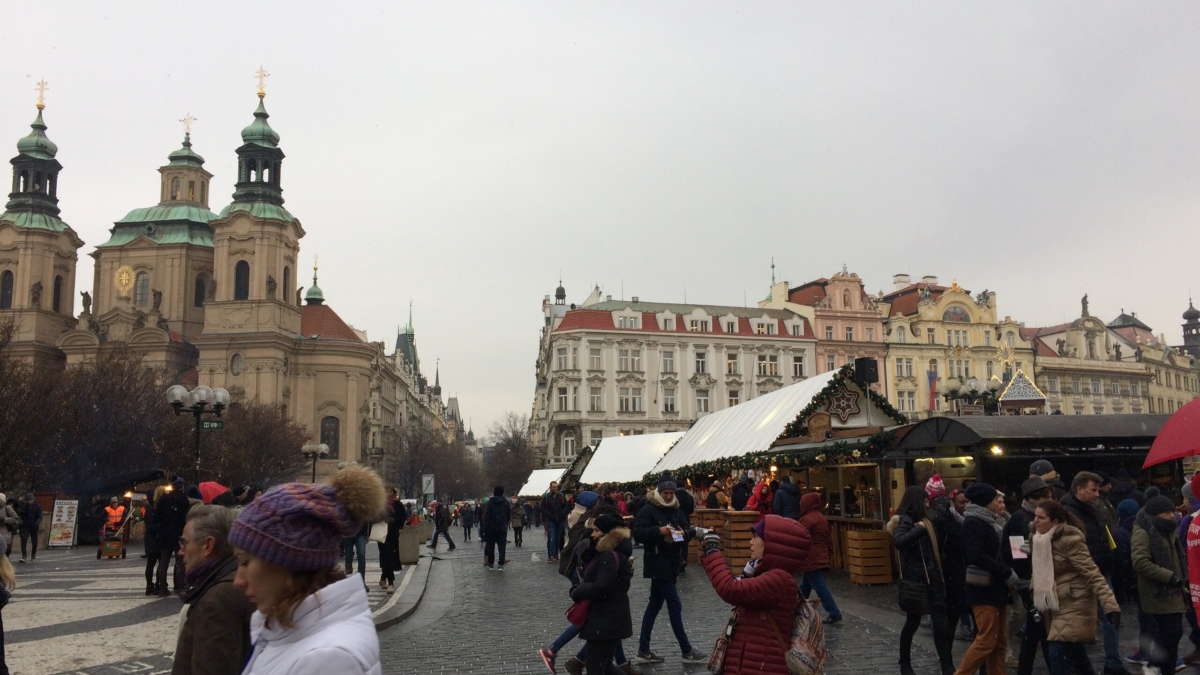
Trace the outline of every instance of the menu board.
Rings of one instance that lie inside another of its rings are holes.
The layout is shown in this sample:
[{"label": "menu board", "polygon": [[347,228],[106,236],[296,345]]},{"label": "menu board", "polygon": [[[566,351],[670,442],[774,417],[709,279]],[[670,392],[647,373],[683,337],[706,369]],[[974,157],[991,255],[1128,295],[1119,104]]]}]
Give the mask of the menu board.
[{"label": "menu board", "polygon": [[79,500],[56,500],[52,514],[48,547],[71,547],[75,545]]}]

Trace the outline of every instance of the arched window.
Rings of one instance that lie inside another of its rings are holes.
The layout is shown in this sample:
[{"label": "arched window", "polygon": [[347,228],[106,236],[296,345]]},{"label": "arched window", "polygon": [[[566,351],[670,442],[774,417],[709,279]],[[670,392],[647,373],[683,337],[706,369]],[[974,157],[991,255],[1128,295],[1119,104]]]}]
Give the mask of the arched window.
[{"label": "arched window", "polygon": [[62,295],[63,285],[63,276],[57,275],[54,280],[52,303],[52,310],[57,313],[61,312]]},{"label": "arched window", "polygon": [[258,169],[257,160],[251,159],[248,163],[248,173],[247,180],[250,182],[257,180]]},{"label": "arched window", "polygon": [[285,266],[283,273],[283,277],[282,292],[280,296],[285,303],[290,303],[294,290],[291,285],[290,268]]},{"label": "arched window", "polygon": [[195,181],[189,181],[188,198],[189,201],[195,201]]},{"label": "arched window", "polygon": [[180,191],[180,181],[178,177],[174,177],[171,182],[170,197],[171,200],[178,200]]},{"label": "arched window", "polygon": [[10,271],[4,271],[0,276],[0,309],[12,309],[14,281],[14,274]]},{"label": "arched window", "polygon": [[33,187],[32,191],[37,192],[43,192],[43,174],[40,172],[35,173],[35,174],[34,180]]},{"label": "arched window", "polygon": [[335,459],[339,457],[340,421],[337,417],[328,416],[321,419],[320,432],[320,443],[326,444],[329,448],[328,459]]},{"label": "arched window", "polygon": [[270,162],[264,161],[262,171],[260,177],[261,182],[269,182],[270,180],[271,166]]},{"label": "arched window", "polygon": [[206,276],[203,274],[198,274],[195,280],[194,289],[194,307],[203,307],[206,295]]},{"label": "arched window", "polygon": [[207,185],[207,181],[201,181],[200,188],[200,201],[203,206],[207,207],[207,196],[206,191]]},{"label": "arched window", "polygon": [[235,266],[235,279],[234,300],[247,300],[249,295],[250,275],[250,267],[247,261],[238,261]]},{"label": "arched window", "polygon": [[1005,336],[1005,339],[1008,345],[1015,348],[1015,335],[1013,331],[1008,331]]},{"label": "arched window", "polygon": [[563,454],[568,457],[573,456],[575,452],[576,442],[574,431],[567,430],[562,437],[562,442]]},{"label": "arched window", "polygon": [[30,186],[29,181],[29,174],[27,170],[22,170],[19,175],[19,192],[24,192],[28,191]]},{"label": "arched window", "polygon": [[139,272],[136,277],[135,282],[134,295],[135,305],[139,307],[144,307],[149,304],[150,288],[149,275],[145,272]]}]

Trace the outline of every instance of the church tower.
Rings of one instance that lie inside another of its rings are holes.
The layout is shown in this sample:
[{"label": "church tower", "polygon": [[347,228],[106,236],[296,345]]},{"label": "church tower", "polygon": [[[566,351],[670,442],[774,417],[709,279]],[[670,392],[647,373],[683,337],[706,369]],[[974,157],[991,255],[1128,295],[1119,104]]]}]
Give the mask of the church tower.
[{"label": "church tower", "polygon": [[270,127],[262,83],[267,74],[259,69],[258,105],[252,123],[241,131],[242,145],[237,148],[238,172],[233,199],[210,224],[213,233],[213,300],[205,302],[204,331],[195,341],[200,350],[199,376],[202,384],[225,387],[264,402],[285,402],[290,395],[288,370],[301,332],[301,311],[295,282],[300,240],[305,233],[299,221],[283,207],[280,166],[285,155],[279,146],[280,135]]},{"label": "church tower", "polygon": [[1183,325],[1183,333],[1184,343],[1180,348],[1183,352],[1187,353],[1196,358],[1200,358],[1200,310],[1197,310],[1189,298],[1189,307],[1181,317],[1186,321]]},{"label": "church tower", "polygon": [[60,219],[57,194],[58,176],[62,167],[56,158],[57,147],[45,134],[47,127],[43,120],[45,81],[38,85],[37,116],[31,125],[32,131],[17,143],[18,155],[11,160],[13,171],[12,191],[0,217],[0,322],[12,321],[17,333],[13,337],[13,352],[19,356],[36,360],[60,360],[61,352],[54,346],[58,336],[74,326],[73,305],[77,251],[84,243],[70,226]]}]

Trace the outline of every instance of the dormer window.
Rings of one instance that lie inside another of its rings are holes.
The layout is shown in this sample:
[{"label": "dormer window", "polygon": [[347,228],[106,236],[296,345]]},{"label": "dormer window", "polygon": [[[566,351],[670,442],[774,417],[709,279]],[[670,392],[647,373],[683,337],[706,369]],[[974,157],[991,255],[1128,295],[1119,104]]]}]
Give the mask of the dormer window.
[{"label": "dormer window", "polygon": [[703,320],[691,319],[689,329],[692,332],[704,332],[706,333],[710,331],[710,324],[708,320]]},{"label": "dormer window", "polygon": [[674,318],[664,318],[663,321],[663,331],[674,331]]},{"label": "dormer window", "polygon": [[737,325],[735,321],[726,321],[726,332],[730,334],[737,334]]}]

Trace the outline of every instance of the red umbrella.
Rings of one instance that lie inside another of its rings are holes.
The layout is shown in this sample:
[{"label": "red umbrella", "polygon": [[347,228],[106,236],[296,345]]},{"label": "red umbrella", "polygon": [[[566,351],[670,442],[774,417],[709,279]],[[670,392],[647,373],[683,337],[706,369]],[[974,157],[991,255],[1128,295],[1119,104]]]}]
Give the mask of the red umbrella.
[{"label": "red umbrella", "polygon": [[1152,445],[1144,463],[1143,468],[1173,460],[1200,454],[1200,398],[1196,398],[1177,410],[1165,423]]},{"label": "red umbrella", "polygon": [[211,504],[213,499],[224,493],[228,492],[228,488],[212,481],[200,483],[198,487],[204,504]]}]

